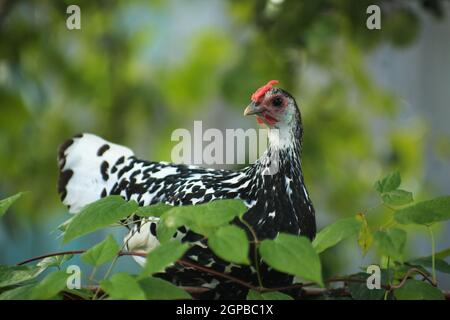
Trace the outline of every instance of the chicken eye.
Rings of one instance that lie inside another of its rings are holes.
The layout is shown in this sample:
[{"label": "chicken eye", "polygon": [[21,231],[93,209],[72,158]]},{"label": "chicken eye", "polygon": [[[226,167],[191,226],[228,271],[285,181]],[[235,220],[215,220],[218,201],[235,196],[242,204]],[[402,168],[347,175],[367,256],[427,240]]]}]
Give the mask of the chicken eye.
[{"label": "chicken eye", "polygon": [[272,104],[272,105],[276,107],[280,107],[282,105],[283,101],[281,97],[275,97],[274,99],[273,97]]}]

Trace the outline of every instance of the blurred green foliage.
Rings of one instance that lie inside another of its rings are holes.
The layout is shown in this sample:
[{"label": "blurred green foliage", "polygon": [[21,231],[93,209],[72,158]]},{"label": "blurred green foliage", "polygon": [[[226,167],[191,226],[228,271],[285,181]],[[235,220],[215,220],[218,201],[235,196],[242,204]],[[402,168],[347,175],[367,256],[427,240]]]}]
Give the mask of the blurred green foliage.
[{"label": "blurred green foliage", "polygon": [[[420,192],[421,165],[423,160],[423,124],[417,120],[415,127],[403,128],[394,122],[399,105],[395,96],[375,83],[366,68],[365,57],[369,51],[384,43],[402,47],[414,42],[419,29],[418,11],[424,10],[438,17],[442,15],[439,1],[418,1],[413,5],[404,1],[330,0],[300,1],[293,0],[277,1],[219,1],[226,23],[221,27],[206,27],[196,30],[194,36],[184,39],[183,34],[167,39],[168,30],[174,26],[183,29],[173,14],[173,7],[190,5],[179,1],[0,1],[0,197],[24,190],[31,191],[19,207],[20,214],[38,219],[61,208],[56,191],[56,149],[63,140],[77,132],[92,132],[136,149],[140,156],[157,160],[170,160],[170,133],[177,127],[188,127],[199,113],[207,113],[212,104],[222,103],[238,114],[248,102],[251,92],[269,79],[279,79],[282,86],[295,95],[301,108],[305,130],[303,160],[306,179],[318,211],[348,217],[369,204],[376,195],[370,192],[373,182],[391,168],[399,168],[408,184]],[[382,7],[382,31],[366,29],[366,6],[375,3]],[[69,31],[65,26],[66,9],[69,4],[79,4],[82,14],[82,29]],[[196,21],[195,14],[182,21]],[[191,4],[201,8],[202,2],[196,1]]]}]

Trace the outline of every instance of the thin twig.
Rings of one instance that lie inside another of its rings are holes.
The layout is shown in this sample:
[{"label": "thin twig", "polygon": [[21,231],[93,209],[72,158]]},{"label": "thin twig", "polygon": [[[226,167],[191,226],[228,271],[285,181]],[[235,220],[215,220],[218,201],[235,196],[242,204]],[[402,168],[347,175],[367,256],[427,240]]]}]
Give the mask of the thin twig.
[{"label": "thin twig", "polygon": [[44,258],[56,256],[74,254],[81,254],[85,252],[87,250],[75,250],[71,251],[65,251],[52,253],[39,256],[28,259],[23,261],[19,263],[17,263],[18,266],[22,265],[35,261],[44,259]]},{"label": "thin twig", "polygon": [[417,273],[423,276],[425,280],[427,280],[430,284],[434,286],[436,285],[428,276],[428,275],[421,270],[417,268],[412,268],[408,270],[398,285],[392,285],[391,284],[390,289],[397,289],[403,286],[404,284],[412,274]]},{"label": "thin twig", "polygon": [[203,272],[230,280],[243,286],[253,290],[260,291],[261,288],[253,285],[242,280],[229,275],[224,273],[219,272],[210,268],[201,266],[191,262],[181,259],[177,261],[178,264],[196,269]]},{"label": "thin twig", "polygon": [[261,288],[264,287],[262,279],[260,272],[259,264],[260,264],[258,252],[259,240],[252,226],[245,221],[243,217],[240,220],[248,229],[252,235],[254,243],[253,245],[254,249],[255,268],[259,285]]}]

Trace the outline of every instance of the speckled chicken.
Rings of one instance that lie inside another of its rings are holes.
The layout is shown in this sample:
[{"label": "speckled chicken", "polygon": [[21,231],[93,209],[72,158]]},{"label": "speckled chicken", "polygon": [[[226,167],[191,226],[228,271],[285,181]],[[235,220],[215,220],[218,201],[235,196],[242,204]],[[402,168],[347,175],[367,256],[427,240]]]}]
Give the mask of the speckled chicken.
[{"label": "speckled chicken", "polygon": [[[58,189],[62,200],[72,213],[77,213],[86,205],[108,195],[119,195],[128,200],[135,200],[141,207],[157,203],[164,203],[175,206],[200,204],[220,199],[242,199],[249,210],[244,214],[244,220],[255,232],[259,239],[271,239],[281,232],[305,236],[312,239],[316,234],[315,212],[304,182],[301,160],[303,130],[300,113],[294,98],[283,89],[272,87],[279,82],[272,80],[251,95],[251,102],[244,111],[244,115],[254,115],[259,123],[268,126],[268,148],[254,164],[237,171],[211,169],[188,165],[139,160],[130,149],[110,142],[91,134],[80,134],[66,141],[59,149],[58,158],[60,172]],[[245,281],[258,284],[254,266],[258,262],[264,286],[284,286],[292,283],[293,277],[273,270],[252,255],[252,266],[241,266],[228,263],[212,253],[201,236],[181,227],[173,237],[192,244],[184,258],[220,272],[228,273]],[[176,265],[158,275],[163,278],[182,286],[200,286],[210,288],[203,298],[244,298],[248,289],[226,279]],[[159,218],[155,217],[135,224],[125,239],[128,251],[148,251],[159,245],[156,234]],[[248,229],[240,221],[233,221],[243,228]]]}]

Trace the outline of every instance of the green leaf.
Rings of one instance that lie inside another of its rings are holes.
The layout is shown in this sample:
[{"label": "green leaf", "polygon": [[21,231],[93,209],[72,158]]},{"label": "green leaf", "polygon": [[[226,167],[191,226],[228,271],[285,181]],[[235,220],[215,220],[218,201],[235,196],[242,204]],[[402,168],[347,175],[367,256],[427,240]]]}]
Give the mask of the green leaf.
[{"label": "green leaf", "polygon": [[67,228],[71,222],[75,217],[76,216],[74,216],[70,217],[70,218],[66,220],[57,227],[56,230],[58,230],[63,233],[67,230]]},{"label": "green leaf", "polygon": [[179,242],[174,240],[163,244],[161,244],[149,252],[146,259],[146,262],[143,269],[140,274],[140,277],[151,275],[157,272],[162,272],[167,267],[181,258],[189,248],[188,244]]},{"label": "green leaf", "polygon": [[56,267],[60,268],[63,264],[73,258],[73,254],[68,254],[64,255],[61,255],[49,257],[47,257],[43,259],[38,263],[37,264],[38,267],[43,268]]},{"label": "green leaf", "polygon": [[159,217],[166,212],[173,208],[174,207],[163,203],[157,203],[159,204],[151,205],[152,206],[139,207],[136,212],[136,216],[137,215],[141,217]]},{"label": "green leaf", "polygon": [[262,300],[294,300],[292,297],[284,293],[276,291],[272,291],[274,292],[267,292],[262,294]]},{"label": "green leaf", "polygon": [[[416,265],[428,268],[432,268],[432,258],[433,257],[429,256],[428,257],[424,257],[415,259],[408,262],[409,264]],[[450,264],[441,258],[435,257],[435,269],[441,272],[450,274]]]},{"label": "green leaf", "polygon": [[117,300],[141,300],[145,299],[145,294],[138,282],[136,278],[126,273],[115,273],[110,279],[102,280],[100,283],[101,288],[107,293],[110,299]]},{"label": "green leaf", "polygon": [[67,242],[81,236],[92,232],[98,229],[109,226],[114,223],[133,214],[138,208],[138,204],[134,201],[127,202],[121,197],[116,195],[103,198],[90,204],[81,210],[69,223],[64,234],[64,242]]},{"label": "green leaf", "polygon": [[333,246],[340,242],[340,241],[358,233],[360,229],[362,222],[353,217],[351,218],[342,219],[328,226],[319,232],[313,242],[313,246],[317,253],[321,253],[328,248]]},{"label": "green leaf", "polygon": [[59,294],[63,290],[67,287],[67,281],[68,275],[65,270],[59,270],[49,274],[33,288],[31,295],[31,299],[36,300],[34,299],[47,300],[53,298]]},{"label": "green leaf", "polygon": [[185,225],[185,221],[182,216],[176,214],[172,214],[170,211],[165,213],[161,216],[159,221],[157,225],[157,237],[160,243],[163,244],[171,241],[178,228]]},{"label": "green leaf", "polygon": [[169,241],[178,228],[184,225],[194,232],[207,237],[213,233],[220,227],[226,225],[237,216],[239,216],[246,212],[247,209],[241,200],[227,199],[229,200],[217,200],[205,204],[174,207],[162,215],[159,223],[157,229],[158,240],[162,243]]},{"label": "green leaf", "polygon": [[29,285],[25,285],[18,287],[16,287],[10,290],[5,291],[0,294],[0,300],[29,300],[33,289],[35,285],[33,284],[27,284]]},{"label": "green leaf", "polygon": [[395,290],[394,293],[395,297],[399,300],[444,300],[443,293],[437,288],[433,286],[426,282],[412,279],[407,280],[403,286]]},{"label": "green leaf", "polygon": [[371,231],[366,218],[364,214],[360,213],[361,214],[358,214],[356,218],[362,223],[361,226],[358,236],[358,244],[362,251],[364,257],[366,255],[371,246],[373,242],[373,235]]},{"label": "green leaf", "polygon": [[20,266],[8,266],[0,265],[0,288],[18,284],[35,278],[46,269],[38,267]]},{"label": "green leaf", "polygon": [[96,291],[91,289],[91,290],[87,288],[82,288],[78,289],[68,289],[64,290],[64,293],[75,297],[80,300],[91,300],[94,298]]},{"label": "green leaf", "polygon": [[435,257],[438,258],[443,259],[449,256],[450,256],[450,248],[449,248],[442,250],[436,253],[435,252]]},{"label": "green leaf", "polygon": [[99,266],[113,260],[116,257],[120,250],[120,247],[114,239],[112,235],[108,235],[106,239],[96,245],[81,255],[81,260],[84,262],[93,266]]},{"label": "green leaf", "polygon": [[273,291],[275,292],[271,292],[263,293],[262,295],[265,301],[266,300],[295,300],[290,296],[281,292],[277,292]]},{"label": "green leaf", "polygon": [[398,261],[402,261],[403,252],[406,241],[406,236],[407,236],[405,231],[397,228],[392,228],[385,231],[377,231],[374,235],[374,241],[375,245],[380,253],[384,255],[389,256],[393,259]]},{"label": "green leaf", "polygon": [[319,257],[308,239],[304,237],[280,233],[274,240],[263,240],[260,245],[259,250],[262,258],[265,262],[276,270],[297,276],[304,279],[313,281],[323,286],[321,271],[321,265]]},{"label": "green leaf", "polygon": [[253,290],[249,290],[247,297],[247,300],[294,300],[292,297],[286,294],[277,291],[271,292],[261,293],[257,291]]},{"label": "green leaf", "polygon": [[425,268],[417,264],[413,264],[408,262],[407,263],[401,264],[395,266],[394,274],[394,278],[397,279],[402,279],[407,275],[411,268],[412,267],[414,267],[421,271],[424,275],[426,275],[432,278],[432,274]]},{"label": "green leaf", "polygon": [[402,206],[410,203],[413,202],[413,194],[410,192],[403,190],[397,189],[399,190],[394,190],[389,192],[383,193],[381,195],[382,200],[385,204],[393,206]]},{"label": "green leaf", "polygon": [[0,217],[4,215],[12,204],[18,200],[23,194],[22,192],[21,192],[9,197],[2,200],[0,200]]},{"label": "green leaf", "polygon": [[236,217],[244,213],[247,209],[241,200],[220,200],[200,205],[190,206],[185,206],[177,207],[171,210],[175,216],[180,216],[182,221],[188,228],[197,233],[206,236],[208,236],[220,227],[227,224]]},{"label": "green leaf", "polygon": [[445,196],[430,200],[417,203],[407,207],[399,210],[395,212],[394,217],[396,221],[402,224],[411,224],[430,225],[436,222],[444,221],[450,219],[450,196]]},{"label": "green leaf", "polygon": [[249,252],[249,242],[246,234],[244,230],[236,226],[232,225],[228,225],[220,228],[208,238],[208,244],[210,248],[216,255],[225,260],[231,262],[248,265],[250,263],[248,258]]},{"label": "green leaf", "polygon": [[[361,272],[355,275],[352,275],[352,278],[357,279],[361,279],[361,282],[353,281],[348,281],[348,288],[351,295],[353,299],[358,300],[381,300],[384,296],[386,290],[382,288],[378,289],[368,289],[367,284],[367,278],[371,275],[365,272]],[[381,284],[384,285],[387,283],[387,273],[385,270],[381,270]]]},{"label": "green leaf", "polygon": [[139,280],[139,284],[145,294],[145,298],[149,300],[180,300],[193,299],[187,292],[176,286],[171,283],[159,278],[150,277]]},{"label": "green leaf", "polygon": [[264,300],[264,299],[261,293],[255,290],[250,289],[247,295],[246,300]]},{"label": "green leaf", "polygon": [[394,172],[387,175],[387,176],[380,180],[375,183],[374,188],[380,193],[384,193],[396,190],[400,185],[401,184],[401,180],[400,173],[397,171]]}]

